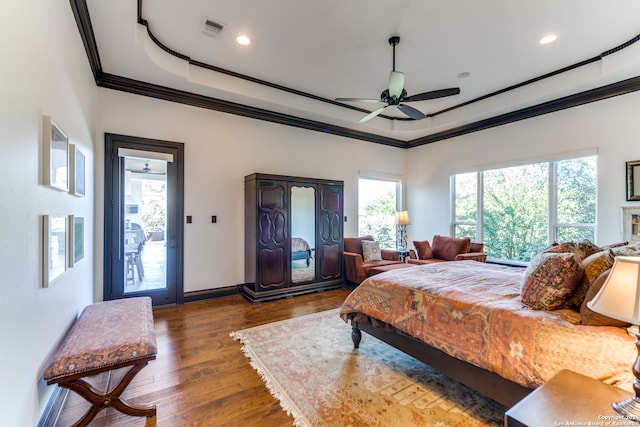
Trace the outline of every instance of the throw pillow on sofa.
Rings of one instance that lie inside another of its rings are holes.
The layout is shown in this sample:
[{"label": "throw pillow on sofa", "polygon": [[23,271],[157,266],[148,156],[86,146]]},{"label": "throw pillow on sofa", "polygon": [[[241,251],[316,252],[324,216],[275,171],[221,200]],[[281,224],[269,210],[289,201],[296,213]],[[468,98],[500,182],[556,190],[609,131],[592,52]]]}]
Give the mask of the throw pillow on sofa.
[{"label": "throw pillow on sofa", "polygon": [[521,297],[523,302],[530,307],[537,310],[553,310],[561,308],[566,304],[568,299],[580,283],[583,273],[583,269],[579,257],[572,252],[566,253],[541,253],[532,260],[526,270],[521,285]]},{"label": "throw pillow on sofa", "polygon": [[376,241],[372,241],[364,240],[362,242],[363,255],[363,259],[365,262],[374,261],[378,261],[382,260],[379,244],[380,243]]},{"label": "throw pillow on sofa", "polygon": [[433,253],[430,245],[428,240],[423,241],[413,241],[413,244],[416,250],[418,259],[420,260],[433,259]]}]

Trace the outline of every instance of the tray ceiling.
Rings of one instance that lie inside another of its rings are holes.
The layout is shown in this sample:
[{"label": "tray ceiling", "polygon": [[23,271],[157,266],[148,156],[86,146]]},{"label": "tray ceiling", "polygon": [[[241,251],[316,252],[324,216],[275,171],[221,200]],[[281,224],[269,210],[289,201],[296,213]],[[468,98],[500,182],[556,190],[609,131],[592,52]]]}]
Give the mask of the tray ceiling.
[{"label": "tray ceiling", "polygon": [[[640,32],[640,3],[636,0],[579,0],[524,2],[486,1],[362,0],[326,0],[321,2],[224,0],[217,1],[127,0],[71,0],[96,79],[100,85],[300,127],[399,146],[413,146],[508,121],[527,111],[523,118],[640,89],[640,43],[635,42]],[[364,115],[384,104],[334,102],[337,97],[378,98],[387,85],[392,66],[392,49],[387,40],[394,34],[402,38],[396,49],[396,70],[405,73],[405,88],[409,95],[443,88],[460,87],[460,95],[409,103],[428,116],[423,120],[410,120],[396,109],[386,109],[382,115],[362,124],[358,122]],[[216,37],[202,30],[205,21],[224,27]],[[252,41],[247,47],[237,44],[236,35],[247,34]],[[547,34],[557,34],[556,41],[542,46],[538,41]]]}]

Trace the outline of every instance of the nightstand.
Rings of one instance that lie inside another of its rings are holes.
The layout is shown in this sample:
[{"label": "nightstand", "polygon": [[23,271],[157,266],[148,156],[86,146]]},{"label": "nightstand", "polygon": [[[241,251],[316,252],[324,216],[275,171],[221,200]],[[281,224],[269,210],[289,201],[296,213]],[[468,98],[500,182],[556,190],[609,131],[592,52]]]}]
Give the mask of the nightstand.
[{"label": "nightstand", "polygon": [[[632,397],[632,393],[568,370],[562,370],[546,383],[534,391],[511,408],[505,414],[505,427],[534,427],[584,425],[596,426],[619,425],[636,425],[628,420],[624,419],[612,409],[610,403]],[[621,422],[629,424],[615,424]]]}]

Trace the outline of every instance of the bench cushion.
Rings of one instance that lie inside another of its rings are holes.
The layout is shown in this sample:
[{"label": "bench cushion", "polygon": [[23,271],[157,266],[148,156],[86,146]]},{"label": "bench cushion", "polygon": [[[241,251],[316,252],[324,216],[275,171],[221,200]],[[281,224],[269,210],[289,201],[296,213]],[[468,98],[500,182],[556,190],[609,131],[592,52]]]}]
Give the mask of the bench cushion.
[{"label": "bench cushion", "polygon": [[58,350],[51,359],[42,376],[49,385],[65,378],[81,374],[89,374],[93,371],[100,372],[116,366],[126,366],[145,359],[151,360],[155,358],[157,350],[151,301],[150,297],[139,297],[95,303],[85,308]]}]

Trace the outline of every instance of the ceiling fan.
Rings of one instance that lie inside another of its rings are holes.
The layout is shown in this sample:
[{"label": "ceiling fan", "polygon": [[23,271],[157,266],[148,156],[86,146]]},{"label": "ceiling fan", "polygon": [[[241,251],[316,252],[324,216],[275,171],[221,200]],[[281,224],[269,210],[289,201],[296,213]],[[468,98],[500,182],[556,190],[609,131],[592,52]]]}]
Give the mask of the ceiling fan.
[{"label": "ceiling fan", "polygon": [[407,116],[413,119],[418,120],[425,118],[427,116],[420,111],[403,103],[408,102],[421,101],[460,94],[460,88],[450,88],[431,91],[409,96],[404,88],[404,73],[395,70],[395,47],[400,43],[400,36],[393,36],[389,38],[389,44],[393,46],[393,69],[390,74],[389,79],[388,88],[381,93],[379,100],[362,98],[336,98],[336,101],[349,102],[364,102],[385,103],[388,104],[375,110],[361,119],[359,122],[363,123],[375,117],[381,113],[387,108],[392,107],[396,107]]},{"label": "ceiling fan", "polygon": [[144,167],[140,170],[132,170],[132,173],[144,174],[157,175],[164,175],[167,173],[163,171],[155,171],[150,168],[149,163],[150,162],[145,162],[145,163]]}]

